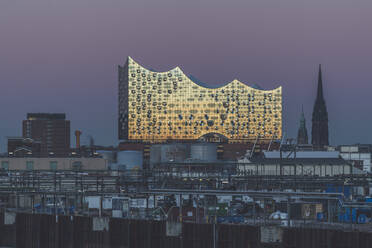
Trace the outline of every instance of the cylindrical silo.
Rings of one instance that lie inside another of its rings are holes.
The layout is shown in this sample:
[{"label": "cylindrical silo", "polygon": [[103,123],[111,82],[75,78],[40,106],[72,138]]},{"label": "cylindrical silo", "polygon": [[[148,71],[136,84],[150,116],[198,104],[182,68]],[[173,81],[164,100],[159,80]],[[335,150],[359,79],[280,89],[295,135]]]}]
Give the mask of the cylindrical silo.
[{"label": "cylindrical silo", "polygon": [[191,159],[194,160],[199,161],[212,162],[217,160],[217,145],[212,143],[200,143],[196,144],[192,144],[191,147]]},{"label": "cylindrical silo", "polygon": [[172,162],[182,162],[186,160],[189,156],[189,149],[187,144],[183,144],[176,143],[172,144],[162,144],[161,147],[161,162],[167,163]]},{"label": "cylindrical silo", "polygon": [[99,153],[98,154],[102,156],[102,158],[106,159],[110,165],[111,164],[112,164],[116,162],[116,152],[114,151],[99,150],[95,152]]},{"label": "cylindrical silo", "polygon": [[150,150],[150,166],[152,167],[161,162],[161,145],[157,144],[153,145],[151,145]]},{"label": "cylindrical silo", "polygon": [[117,161],[118,169],[120,170],[124,168],[127,170],[140,169],[142,169],[143,165],[143,155],[142,151],[119,151],[117,154]]}]

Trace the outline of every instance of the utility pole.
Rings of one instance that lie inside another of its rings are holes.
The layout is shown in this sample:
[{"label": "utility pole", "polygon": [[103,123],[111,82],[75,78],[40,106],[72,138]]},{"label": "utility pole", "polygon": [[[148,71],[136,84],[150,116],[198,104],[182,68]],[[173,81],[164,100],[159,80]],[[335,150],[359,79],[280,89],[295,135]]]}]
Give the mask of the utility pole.
[{"label": "utility pole", "polygon": [[290,212],[291,208],[290,210],[291,206],[291,199],[289,195],[288,194],[287,203],[287,227],[290,227],[291,211]]}]

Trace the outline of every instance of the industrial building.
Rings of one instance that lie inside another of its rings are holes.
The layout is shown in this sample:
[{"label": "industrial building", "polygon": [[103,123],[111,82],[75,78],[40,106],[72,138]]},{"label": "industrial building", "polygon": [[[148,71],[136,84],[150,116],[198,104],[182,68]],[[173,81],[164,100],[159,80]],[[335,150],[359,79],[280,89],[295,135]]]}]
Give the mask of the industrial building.
[{"label": "industrial building", "polygon": [[103,158],[95,157],[97,158],[91,157],[0,157],[0,163],[1,167],[4,171],[11,170],[11,171],[15,170],[24,171],[28,170],[32,171],[45,170],[49,170],[53,171],[60,170],[81,170],[85,171],[94,170],[107,170],[107,160]]},{"label": "industrial building", "polygon": [[338,149],[342,158],[348,161],[355,167],[359,169],[367,172],[371,172],[372,154],[372,145],[365,145],[359,144],[357,145],[342,145],[338,147]]},{"label": "industrial building", "polygon": [[152,167],[157,164],[162,163],[170,163],[174,162],[176,163],[180,163],[187,162],[185,163],[196,162],[217,162],[217,144],[211,143],[195,143],[191,144],[185,143],[174,143],[172,144],[162,144],[152,145],[150,149],[150,164]]},{"label": "industrial building", "polygon": [[210,135],[215,139],[215,135],[232,143],[239,143],[254,142],[258,140],[268,142],[282,138],[282,87],[271,90],[263,90],[257,86],[251,87],[237,80],[218,87],[204,84],[196,80],[192,80],[178,67],[166,72],[158,72],[146,69],[137,63],[129,56],[126,64],[119,67],[119,140],[155,143],[160,143],[168,141],[186,141],[207,140]]},{"label": "industrial building", "polygon": [[[139,170],[143,169],[143,152],[141,151],[119,151],[115,153],[116,157],[116,158],[115,162],[110,164],[110,169],[113,170],[119,170],[123,171],[128,170]],[[98,153],[103,154],[103,157],[107,157],[108,155],[110,156],[108,152],[104,153],[100,152]]]},{"label": "industrial building", "polygon": [[[150,162],[151,168],[157,167],[168,168],[169,171],[180,171],[183,167],[187,171],[192,167],[208,167],[210,172],[216,172],[212,167],[225,168],[235,167],[235,172],[229,172],[233,175],[240,174],[240,175],[279,176],[333,176],[349,174],[363,174],[362,170],[355,167],[350,163],[342,158],[340,152],[336,151],[263,151],[256,155],[252,150],[244,150],[245,155],[236,159],[222,160],[218,158],[217,154],[218,148],[217,144],[211,143],[195,143],[191,144],[183,143],[174,143],[172,144],[160,144],[152,145],[150,149]],[[204,170],[206,175],[209,172]]]},{"label": "industrial building", "polygon": [[349,174],[360,174],[363,172],[355,168],[345,160],[341,158],[339,152],[335,152],[317,151],[319,152],[310,151],[296,152],[296,154],[288,152],[276,152],[264,152],[263,157],[255,157],[248,159],[243,159],[239,161],[238,170],[238,174],[268,176],[314,176],[325,177]]}]

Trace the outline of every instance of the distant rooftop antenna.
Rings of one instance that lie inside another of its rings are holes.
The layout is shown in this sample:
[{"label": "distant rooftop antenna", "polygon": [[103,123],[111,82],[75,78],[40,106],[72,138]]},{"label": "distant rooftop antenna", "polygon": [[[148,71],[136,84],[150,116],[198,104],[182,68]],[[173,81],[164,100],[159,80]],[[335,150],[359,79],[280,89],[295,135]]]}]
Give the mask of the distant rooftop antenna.
[{"label": "distant rooftop antenna", "polygon": [[279,150],[281,150],[282,146],[285,136],[285,132],[284,132],[281,140]]},{"label": "distant rooftop antenna", "polygon": [[89,136],[89,144],[91,148],[94,147],[94,139],[90,134]]},{"label": "distant rooftop antenna", "polygon": [[286,144],[291,145],[292,145],[294,139],[293,138],[289,138],[286,140]]},{"label": "distant rooftop antenna", "polygon": [[274,139],[275,134],[274,133],[270,141],[267,151],[270,151],[271,146]]},{"label": "distant rooftop antenna", "polygon": [[252,148],[251,155],[250,153],[250,158],[252,158],[255,148],[259,138],[259,136],[258,134],[255,142]]},{"label": "distant rooftop antenna", "polygon": [[81,131],[77,130],[75,131],[76,143],[76,148],[79,149],[80,147],[80,137],[82,133]]}]

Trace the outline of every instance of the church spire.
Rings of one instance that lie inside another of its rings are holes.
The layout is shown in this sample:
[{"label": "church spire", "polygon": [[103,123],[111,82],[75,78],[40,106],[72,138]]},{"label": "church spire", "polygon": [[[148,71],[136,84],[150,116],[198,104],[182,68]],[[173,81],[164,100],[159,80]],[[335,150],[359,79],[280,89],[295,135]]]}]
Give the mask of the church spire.
[{"label": "church spire", "polygon": [[302,106],[302,110],[300,120],[300,126],[298,130],[297,140],[297,144],[308,144],[308,137],[306,125],[306,121],[303,108],[303,104]]},{"label": "church spire", "polygon": [[324,100],[323,93],[323,88],[322,77],[322,73],[321,64],[319,64],[318,77],[318,81],[317,96],[317,100]]},{"label": "church spire", "polygon": [[329,144],[328,131],[328,114],[324,97],[323,93],[323,89],[322,74],[321,65],[319,65],[318,78],[317,94],[314,106],[312,118],[312,144],[315,149],[322,149]]},{"label": "church spire", "polygon": [[300,122],[302,126],[302,123],[305,123],[305,119],[303,107],[303,105],[302,103],[301,109],[302,113],[301,111],[301,115]]}]

